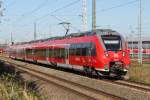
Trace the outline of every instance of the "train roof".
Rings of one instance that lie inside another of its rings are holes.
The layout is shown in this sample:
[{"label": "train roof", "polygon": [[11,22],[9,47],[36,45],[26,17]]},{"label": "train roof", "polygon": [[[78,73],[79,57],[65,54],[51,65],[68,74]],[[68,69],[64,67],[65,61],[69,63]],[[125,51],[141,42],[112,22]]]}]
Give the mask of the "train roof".
[{"label": "train roof", "polygon": [[107,35],[106,34],[108,35],[108,33],[115,35],[119,35],[119,33],[111,29],[97,29],[95,30],[82,32],[76,33],[72,33],[65,36],[61,36],[53,37],[45,39],[35,40],[27,42],[22,42],[14,44],[14,45],[18,45],[21,44],[19,45],[23,44],[27,44],[34,43],[43,42],[51,40],[59,40],[67,38],[78,37],[87,36],[96,35],[97,32],[100,32],[102,36],[103,35]]}]

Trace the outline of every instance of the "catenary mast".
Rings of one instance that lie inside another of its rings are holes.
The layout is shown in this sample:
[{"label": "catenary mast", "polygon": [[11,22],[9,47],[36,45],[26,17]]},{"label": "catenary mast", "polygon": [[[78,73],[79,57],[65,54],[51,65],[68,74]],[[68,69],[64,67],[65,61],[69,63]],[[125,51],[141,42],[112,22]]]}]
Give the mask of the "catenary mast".
[{"label": "catenary mast", "polygon": [[92,0],[92,30],[95,30],[96,28],[96,0]]},{"label": "catenary mast", "polygon": [[82,19],[83,29],[81,30],[86,31],[87,31],[87,0],[82,0],[82,13],[81,17],[82,15]]},{"label": "catenary mast", "polygon": [[142,2],[143,1],[139,0],[139,21],[138,25],[139,23],[138,27],[139,39],[138,51],[138,55],[139,63],[142,64]]}]

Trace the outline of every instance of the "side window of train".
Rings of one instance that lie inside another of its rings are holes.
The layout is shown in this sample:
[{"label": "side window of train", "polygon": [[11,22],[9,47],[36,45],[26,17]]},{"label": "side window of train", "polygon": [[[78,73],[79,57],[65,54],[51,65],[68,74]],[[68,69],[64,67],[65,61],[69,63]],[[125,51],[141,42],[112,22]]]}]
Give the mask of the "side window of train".
[{"label": "side window of train", "polygon": [[87,54],[87,43],[82,43],[81,46],[81,56],[86,56]]},{"label": "side window of train", "polygon": [[82,51],[81,46],[83,45],[79,44],[76,44],[76,54],[77,56],[81,56],[82,54],[81,49]]},{"label": "side window of train", "polygon": [[96,50],[95,43],[90,43],[92,42],[86,44],[88,45],[85,47],[87,47],[86,51],[86,55],[89,56],[96,56]]},{"label": "side window of train", "polygon": [[57,58],[61,58],[61,49],[59,47],[57,50],[58,56],[57,54]]},{"label": "side window of train", "polygon": [[26,49],[26,54],[28,55],[32,55],[32,49]]},{"label": "side window of train", "polygon": [[51,48],[49,48],[49,57],[52,58],[53,56],[53,52]]},{"label": "side window of train", "polygon": [[73,55],[72,56],[76,55],[76,44],[71,44],[69,50],[69,55]]},{"label": "side window of train", "polygon": [[95,43],[92,43],[91,46],[91,56],[96,56],[96,47]]},{"label": "side window of train", "polygon": [[65,57],[65,48],[57,48],[53,49],[49,49],[49,55],[51,58],[55,58],[64,59]]},{"label": "side window of train", "polygon": [[42,49],[41,51],[42,53],[42,57],[46,57],[46,49]]},{"label": "side window of train", "polygon": [[96,50],[95,43],[82,43],[78,44],[71,44],[69,52],[69,55],[84,56],[96,56]]},{"label": "side window of train", "polygon": [[87,48],[85,47],[83,47],[81,51],[82,52],[82,56],[86,56],[87,52],[86,54]]},{"label": "side window of train", "polygon": [[61,48],[60,51],[60,58],[65,59],[65,55],[66,57],[65,53],[66,54],[65,52],[65,48]]},{"label": "side window of train", "polygon": [[35,51],[35,55],[39,57],[46,57],[46,49],[36,49],[38,50],[33,50]]},{"label": "side window of train", "polygon": [[58,48],[54,48],[53,51],[53,57],[55,58],[59,58],[60,53]]}]

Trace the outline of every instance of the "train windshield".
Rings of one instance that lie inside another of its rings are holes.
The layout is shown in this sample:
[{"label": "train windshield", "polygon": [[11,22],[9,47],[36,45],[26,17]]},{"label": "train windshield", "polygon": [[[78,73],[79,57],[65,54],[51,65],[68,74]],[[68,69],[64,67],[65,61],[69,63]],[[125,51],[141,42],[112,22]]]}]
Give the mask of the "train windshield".
[{"label": "train windshield", "polygon": [[105,46],[106,50],[117,51],[122,49],[121,42],[121,37],[116,35],[103,35],[102,38],[103,42]]}]

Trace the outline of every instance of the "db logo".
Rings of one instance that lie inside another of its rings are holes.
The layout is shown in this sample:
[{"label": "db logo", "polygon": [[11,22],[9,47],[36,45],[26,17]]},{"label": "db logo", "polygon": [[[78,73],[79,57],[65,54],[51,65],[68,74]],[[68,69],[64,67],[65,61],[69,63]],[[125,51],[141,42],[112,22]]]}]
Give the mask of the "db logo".
[{"label": "db logo", "polygon": [[118,58],[118,54],[114,54],[114,58]]},{"label": "db logo", "polygon": [[76,61],[80,61],[80,58],[76,57],[75,59]]}]

